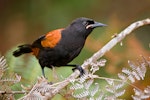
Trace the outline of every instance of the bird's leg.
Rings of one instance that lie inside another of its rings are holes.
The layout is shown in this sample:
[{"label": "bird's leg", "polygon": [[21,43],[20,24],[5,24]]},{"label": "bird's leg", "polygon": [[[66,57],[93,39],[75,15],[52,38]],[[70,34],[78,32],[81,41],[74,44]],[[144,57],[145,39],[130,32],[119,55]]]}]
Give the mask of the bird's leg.
[{"label": "bird's leg", "polygon": [[42,74],[44,77],[45,79],[44,67],[42,67]]},{"label": "bird's leg", "polygon": [[85,75],[85,72],[83,68],[79,65],[75,65],[69,64],[65,66],[70,66],[75,67],[71,70],[75,71],[76,69],[79,70],[80,74],[80,78],[84,73]]},{"label": "bird's leg", "polygon": [[58,76],[55,70],[55,67],[53,66],[51,66],[52,70],[53,79],[58,80]]}]

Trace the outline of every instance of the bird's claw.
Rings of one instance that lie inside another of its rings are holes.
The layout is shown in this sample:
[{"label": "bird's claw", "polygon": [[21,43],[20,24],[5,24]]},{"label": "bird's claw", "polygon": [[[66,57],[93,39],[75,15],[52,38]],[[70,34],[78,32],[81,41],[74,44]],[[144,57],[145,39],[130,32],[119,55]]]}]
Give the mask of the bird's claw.
[{"label": "bird's claw", "polygon": [[85,75],[85,72],[83,68],[79,65],[76,66],[76,67],[72,69],[73,71],[78,70],[79,70],[80,74],[79,77],[81,77],[84,73]]}]

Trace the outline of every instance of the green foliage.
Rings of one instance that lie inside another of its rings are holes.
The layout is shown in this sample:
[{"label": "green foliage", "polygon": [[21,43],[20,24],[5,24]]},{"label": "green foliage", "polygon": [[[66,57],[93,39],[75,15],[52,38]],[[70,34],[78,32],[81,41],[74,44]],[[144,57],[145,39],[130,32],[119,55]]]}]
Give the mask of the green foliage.
[{"label": "green foliage", "polygon": [[22,77],[14,73],[9,73],[8,70],[6,59],[4,58],[5,57],[0,55],[0,99],[3,100],[7,100],[5,99],[9,100],[7,99],[11,100],[9,99],[14,99],[14,95],[12,95],[16,93],[16,91],[13,91],[12,87],[17,83],[20,82],[21,78]]}]

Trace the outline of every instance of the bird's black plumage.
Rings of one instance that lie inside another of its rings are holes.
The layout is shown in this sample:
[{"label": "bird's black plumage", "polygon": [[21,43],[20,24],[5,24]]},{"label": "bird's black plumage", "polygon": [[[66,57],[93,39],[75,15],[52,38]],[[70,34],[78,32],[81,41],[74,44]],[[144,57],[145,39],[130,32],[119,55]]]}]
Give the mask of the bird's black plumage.
[{"label": "bird's black plumage", "polygon": [[[27,44],[20,46],[19,46],[18,50],[14,51],[13,55],[16,56],[16,57],[21,55],[22,54],[32,52],[37,58],[42,68],[43,75],[45,75],[44,72],[44,67],[48,67],[51,68],[54,66],[60,67],[61,66],[68,66],[68,63],[78,56],[82,49],[85,43],[87,36],[91,33],[94,28],[104,26],[106,25],[97,22],[92,19],[86,18],[78,18],[74,20],[70,25],[63,29],[58,29],[50,32],[42,36],[36,40],[31,45]],[[83,70],[75,65],[69,65],[72,66],[77,67],[80,71],[82,75]],[[28,50],[27,51],[27,52],[24,51]]]}]

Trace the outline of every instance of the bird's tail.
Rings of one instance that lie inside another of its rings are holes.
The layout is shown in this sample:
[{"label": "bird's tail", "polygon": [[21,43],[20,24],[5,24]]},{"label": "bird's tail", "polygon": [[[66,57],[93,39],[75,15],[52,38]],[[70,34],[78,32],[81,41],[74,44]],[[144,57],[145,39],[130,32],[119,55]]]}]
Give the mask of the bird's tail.
[{"label": "bird's tail", "polygon": [[18,48],[15,52],[14,50],[13,54],[16,58],[17,57],[23,54],[27,53],[31,53],[32,52],[32,48],[30,44],[26,44],[18,46]]}]

